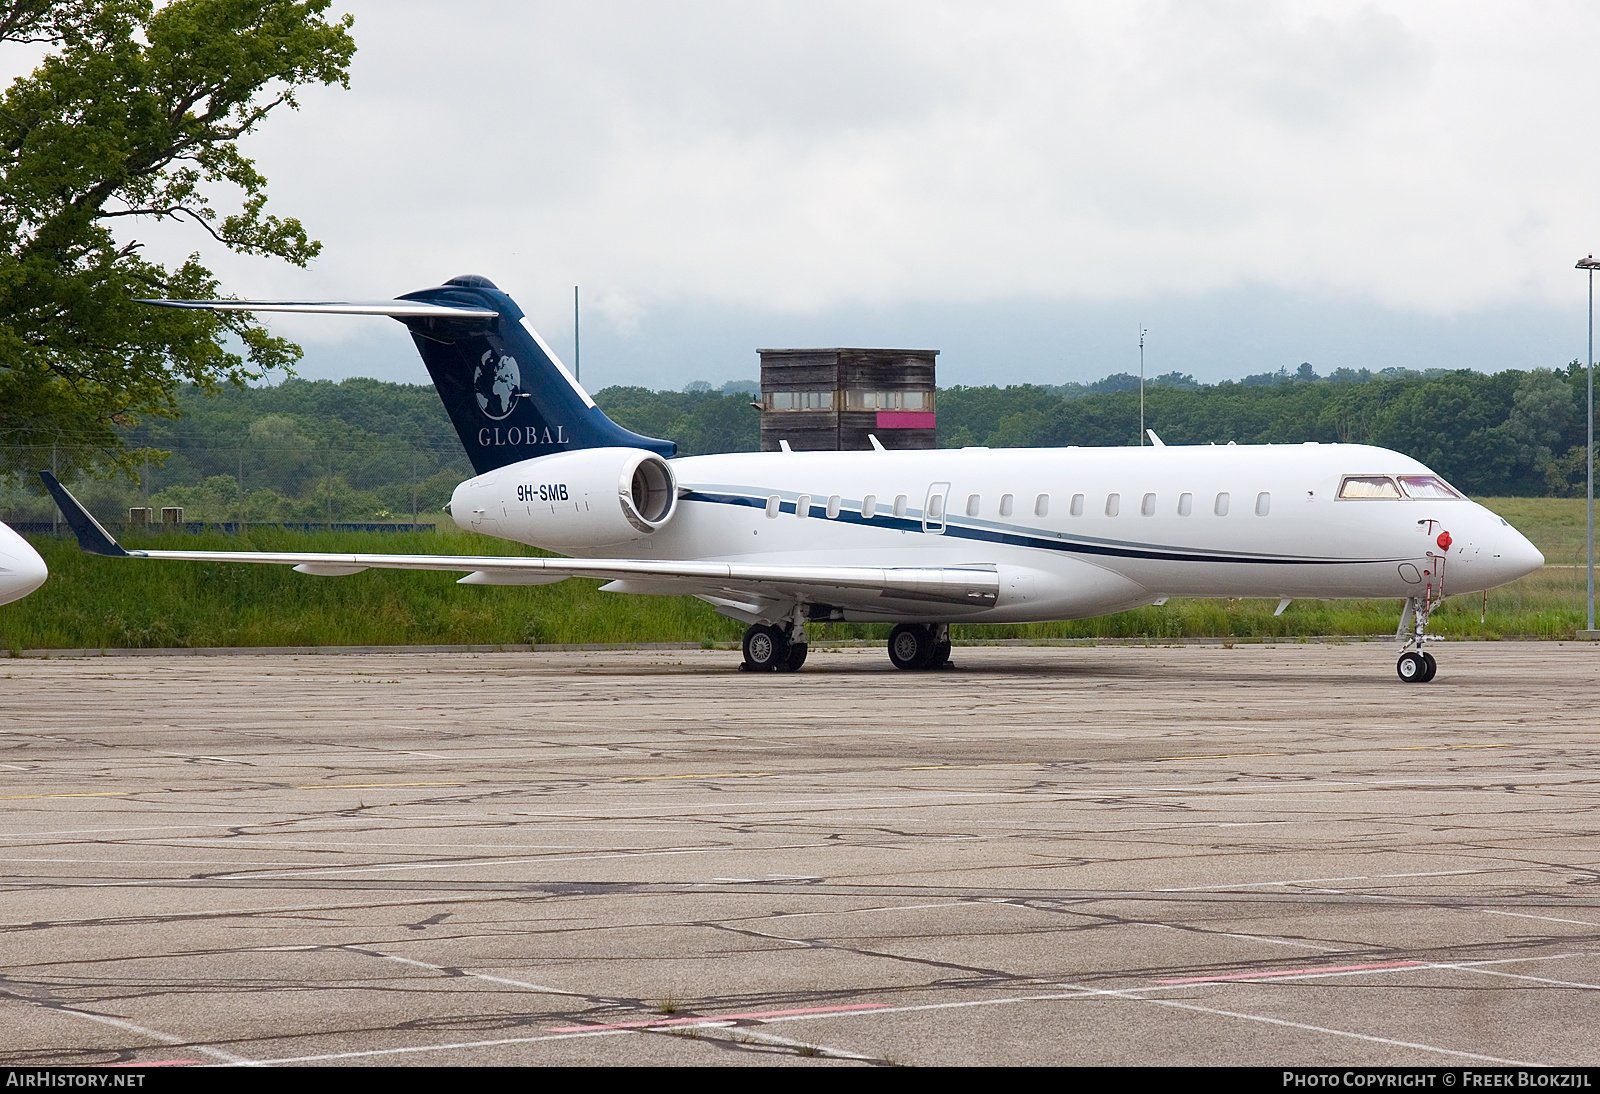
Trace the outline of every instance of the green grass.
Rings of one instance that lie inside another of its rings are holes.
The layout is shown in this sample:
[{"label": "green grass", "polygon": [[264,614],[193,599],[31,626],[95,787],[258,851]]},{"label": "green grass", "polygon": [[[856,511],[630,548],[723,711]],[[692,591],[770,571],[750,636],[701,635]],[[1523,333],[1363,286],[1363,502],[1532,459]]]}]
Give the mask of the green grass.
[{"label": "green grass", "polygon": [[[744,629],[693,598],[600,594],[597,581],[574,580],[538,587],[460,586],[449,572],[372,571],[341,578],[310,577],[281,566],[131,562],[83,554],[72,540],[33,537],[51,570],[51,579],[32,596],[0,608],[0,645],[12,649],[439,644],[585,643],[678,641],[735,643]],[[1272,616],[1275,600],[1185,600],[1088,620],[1022,625],[963,625],[953,628],[955,640],[1144,638],[1289,639],[1312,635],[1362,637],[1395,631],[1399,601],[1297,601],[1281,616]],[[1434,617],[1432,631],[1447,637],[1570,637],[1583,620],[1583,573],[1584,503],[1582,499],[1485,499],[1485,504],[1524,531],[1552,562],[1543,571],[1490,593],[1485,615],[1481,595],[1451,599]],[[134,548],[515,555],[528,552],[517,545],[450,529],[418,534],[299,533],[257,528],[247,537],[146,534],[125,539]],[[815,641],[885,638],[887,625],[827,624],[811,630]]]},{"label": "green grass", "polygon": [[[312,577],[275,565],[124,561],[80,553],[73,541],[34,537],[52,577],[33,595],[0,608],[0,642],[11,649],[406,644],[482,644],[737,640],[743,629],[694,599],[599,594],[597,581],[574,581],[535,587],[460,586],[454,573],[375,570],[340,578]],[[516,545],[458,531],[410,534],[296,533],[254,530],[245,538],[216,535],[149,535],[124,539],[129,548],[512,555],[526,553]]]}]

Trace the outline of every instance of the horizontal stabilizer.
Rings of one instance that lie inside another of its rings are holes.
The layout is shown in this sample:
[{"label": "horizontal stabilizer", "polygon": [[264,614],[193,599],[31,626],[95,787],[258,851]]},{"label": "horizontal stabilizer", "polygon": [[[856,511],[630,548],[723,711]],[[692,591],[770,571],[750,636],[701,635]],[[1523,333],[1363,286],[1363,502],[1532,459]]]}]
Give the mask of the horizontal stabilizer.
[{"label": "horizontal stabilizer", "polygon": [[136,302],[159,306],[185,309],[218,311],[289,312],[374,315],[398,318],[473,318],[490,319],[500,314],[491,309],[466,305],[451,305],[408,300],[325,302],[217,300],[167,300],[147,299]]}]

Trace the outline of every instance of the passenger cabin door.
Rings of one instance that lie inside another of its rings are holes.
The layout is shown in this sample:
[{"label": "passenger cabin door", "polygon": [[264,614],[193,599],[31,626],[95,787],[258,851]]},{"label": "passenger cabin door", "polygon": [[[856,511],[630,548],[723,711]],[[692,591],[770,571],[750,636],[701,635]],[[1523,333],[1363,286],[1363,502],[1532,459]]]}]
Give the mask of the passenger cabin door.
[{"label": "passenger cabin door", "polygon": [[922,529],[926,534],[943,534],[946,526],[946,512],[950,489],[948,482],[930,484],[923,511]]}]

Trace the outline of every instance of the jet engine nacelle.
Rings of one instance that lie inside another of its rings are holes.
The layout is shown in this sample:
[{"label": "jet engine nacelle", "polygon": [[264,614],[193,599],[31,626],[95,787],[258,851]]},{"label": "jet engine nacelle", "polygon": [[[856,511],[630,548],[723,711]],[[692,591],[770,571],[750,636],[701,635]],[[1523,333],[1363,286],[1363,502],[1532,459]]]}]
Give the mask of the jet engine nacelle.
[{"label": "jet engine nacelle", "polygon": [[656,453],[634,448],[594,448],[550,455],[510,464],[461,483],[454,492],[448,511],[461,528],[552,549],[576,549],[606,546],[644,539],[666,525],[676,511],[677,483],[670,465]]}]

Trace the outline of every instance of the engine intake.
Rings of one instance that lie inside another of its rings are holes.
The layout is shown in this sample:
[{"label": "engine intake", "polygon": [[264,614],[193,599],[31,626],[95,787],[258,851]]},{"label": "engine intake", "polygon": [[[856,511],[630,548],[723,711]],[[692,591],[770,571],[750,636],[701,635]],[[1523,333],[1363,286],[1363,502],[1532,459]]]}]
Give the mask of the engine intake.
[{"label": "engine intake", "polygon": [[621,492],[625,512],[638,530],[647,534],[653,532],[670,518],[676,506],[676,484],[670,466],[658,456],[649,453],[633,467],[627,490]]},{"label": "engine intake", "polygon": [[451,499],[450,513],[461,528],[553,549],[577,549],[607,546],[641,539],[663,528],[676,512],[677,484],[671,466],[655,453],[633,448],[601,448],[559,453],[511,464],[459,484]]}]

